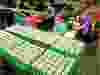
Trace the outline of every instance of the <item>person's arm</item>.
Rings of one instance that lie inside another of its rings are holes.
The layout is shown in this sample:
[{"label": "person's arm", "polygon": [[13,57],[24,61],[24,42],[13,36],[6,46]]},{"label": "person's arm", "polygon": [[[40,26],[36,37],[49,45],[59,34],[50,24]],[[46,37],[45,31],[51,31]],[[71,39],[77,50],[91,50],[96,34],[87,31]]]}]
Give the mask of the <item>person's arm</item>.
[{"label": "person's arm", "polygon": [[97,37],[96,42],[96,48],[100,48],[100,28],[95,30],[97,31],[96,32],[98,33],[96,33]]},{"label": "person's arm", "polygon": [[96,42],[96,48],[100,48],[100,23],[97,23],[96,26],[96,37],[97,35]]},{"label": "person's arm", "polygon": [[96,44],[96,48],[100,48],[100,16],[99,11],[100,13],[100,8],[99,6],[96,10],[96,22],[97,20],[96,25],[96,37],[97,35]]}]

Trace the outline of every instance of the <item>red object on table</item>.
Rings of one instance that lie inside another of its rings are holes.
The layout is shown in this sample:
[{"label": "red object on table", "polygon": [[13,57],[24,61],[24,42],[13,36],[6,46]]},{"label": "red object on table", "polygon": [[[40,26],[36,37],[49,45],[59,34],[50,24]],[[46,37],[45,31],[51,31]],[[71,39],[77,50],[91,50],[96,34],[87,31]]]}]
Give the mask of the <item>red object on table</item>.
[{"label": "red object on table", "polygon": [[29,24],[29,23],[32,24],[32,16],[28,16],[26,17],[25,18],[25,22]]},{"label": "red object on table", "polygon": [[27,24],[32,25],[32,29],[36,29],[46,18],[47,20],[46,16],[29,16],[25,17],[26,26],[27,25],[29,25]]},{"label": "red object on table", "polygon": [[55,22],[58,23],[63,23],[64,21],[64,16],[56,16],[55,18]]},{"label": "red object on table", "polygon": [[32,16],[32,25],[33,27],[37,27],[39,22],[40,24],[43,20],[43,17],[41,16]]},{"label": "red object on table", "polygon": [[35,25],[36,23],[41,22],[41,20],[44,18],[41,16],[29,16],[25,17],[25,22],[30,23]]}]

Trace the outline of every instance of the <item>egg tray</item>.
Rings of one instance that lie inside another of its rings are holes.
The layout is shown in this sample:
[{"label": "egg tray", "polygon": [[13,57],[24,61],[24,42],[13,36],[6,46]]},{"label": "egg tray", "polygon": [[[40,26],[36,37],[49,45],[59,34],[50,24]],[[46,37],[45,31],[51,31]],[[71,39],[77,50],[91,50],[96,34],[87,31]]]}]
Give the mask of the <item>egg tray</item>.
[{"label": "egg tray", "polygon": [[[59,64],[57,64],[57,62],[55,63],[60,66],[57,66],[59,69],[55,68],[55,70],[54,69],[55,64],[53,64],[53,62],[50,63],[48,62],[48,66],[49,67],[48,69],[47,72],[45,72],[46,70],[45,70],[45,67],[42,65],[44,62],[46,62],[47,59],[47,57],[45,57],[45,54],[44,55],[41,55],[41,57],[37,59],[37,58],[34,64],[23,64],[23,63],[20,63],[21,60],[23,60],[23,59],[19,59],[18,61],[16,56],[13,55],[15,55],[9,52],[8,50],[10,49],[7,49],[7,48],[0,48],[1,51],[1,54],[0,55],[4,56],[8,61],[9,64],[16,64],[16,69],[19,74],[20,72],[29,72],[29,73],[33,73],[33,75],[34,75],[34,73],[40,73],[41,72],[41,74],[46,75],[46,73],[48,73],[49,75],[52,75],[53,74],[56,75],[56,74],[61,74],[64,75],[64,74],[66,75],[67,74],[69,75],[71,73],[71,71],[73,71],[73,69],[72,68],[75,68],[74,70],[78,67],[79,67],[79,65],[78,66],[76,66],[76,68],[74,66],[77,65],[77,63],[80,63],[78,61],[79,60],[79,56],[75,57],[75,56],[72,57],[72,56],[65,56],[65,57],[63,56],[64,54],[62,55],[62,53],[60,53],[60,51],[57,52],[58,51],[54,52],[55,49],[50,49],[48,50],[48,57],[49,59],[55,59],[55,55],[57,58],[56,58],[56,61],[58,60],[58,62]],[[61,59],[61,57],[64,57],[62,60],[63,60],[62,63],[64,63],[64,65],[62,65],[60,64],[61,63],[61,61],[59,61],[59,59]],[[62,72],[59,72],[60,71],[60,69],[63,69],[61,70]],[[78,74],[79,72],[75,71]],[[38,65],[36,66],[36,62]],[[43,68],[45,71],[43,71]],[[55,71],[58,70],[58,72]],[[39,65],[38,63],[40,63]],[[47,65],[45,64],[45,66]],[[40,67],[40,65],[42,66]],[[10,54],[8,55],[8,54]],[[34,66],[32,67],[32,66]],[[52,68],[50,69],[50,68]],[[8,53],[8,54],[7,53]],[[42,61],[41,60],[42,60]],[[60,62],[60,63],[59,63]],[[71,66],[72,65],[72,66]],[[64,68],[65,67],[65,68]],[[73,75],[74,75],[74,74]]]},{"label": "egg tray", "polygon": [[[10,64],[16,65],[16,71],[19,75],[22,71],[22,75],[24,71],[25,72],[27,73],[28,71],[28,73],[32,73],[32,72],[36,74],[37,72],[37,75],[38,75],[39,72],[42,73],[41,71],[34,69],[33,71],[32,68],[31,64],[23,64],[17,63],[16,56],[12,56],[8,51],[11,49],[5,48],[0,48],[0,57],[3,57],[6,61],[7,59],[7,63]],[[35,74],[33,74],[33,75],[34,75]],[[44,74],[43,73],[43,75],[44,75]],[[32,75],[32,74],[31,74],[31,75]]]},{"label": "egg tray", "polygon": [[[30,48],[34,47],[33,45],[39,46],[43,48],[51,47],[52,49],[52,47],[55,48],[73,48],[71,47],[76,48],[80,48],[80,42],[79,40],[75,40],[74,36],[75,34],[75,32],[73,31],[63,33],[57,32],[52,32],[54,33],[50,32],[43,32],[36,30],[33,32],[23,32],[9,31],[5,32],[7,31],[0,31],[1,36],[0,37],[0,41],[1,41],[5,44],[1,44],[0,46],[4,48],[13,48],[11,47],[18,48]],[[66,45],[65,42],[67,43],[68,42],[70,43]],[[68,35],[70,36],[67,36]],[[70,42],[71,41],[73,42]]]},{"label": "egg tray", "polygon": [[64,16],[72,16],[72,17],[76,16],[80,14],[80,1],[78,0],[64,0],[64,5],[65,3],[64,8]]},{"label": "egg tray", "polygon": [[16,14],[22,16],[28,16],[37,15],[44,16],[48,14],[48,5],[47,7],[48,4],[46,0],[44,2],[36,0],[35,1],[29,0],[21,1],[23,0],[17,0],[16,3]]},{"label": "egg tray", "polygon": [[[79,57],[80,51],[80,49],[78,48],[67,48],[66,47],[67,46],[60,46],[59,43],[57,47],[53,42],[55,41],[57,45],[57,40],[54,38],[56,34],[56,38],[60,39],[62,37],[66,37],[63,34],[63,33],[51,33],[53,34],[49,33],[49,34],[41,32],[38,32],[38,34],[40,34],[41,35],[37,35],[37,33],[21,33],[22,32],[17,33],[9,32],[9,34],[13,35],[14,37],[16,33],[16,37],[20,38],[20,40],[16,40],[20,42],[21,43],[16,44],[15,48],[14,46],[10,48],[6,49],[8,48],[1,48],[3,52],[1,52],[1,55],[3,55],[9,60],[9,63],[14,64],[16,64],[16,68],[20,71],[25,71],[27,69],[29,71],[33,71],[34,69],[39,70],[43,72],[48,72],[49,74],[50,75],[54,74],[55,75],[59,72],[60,73],[64,74],[65,72],[65,74],[69,73],[72,66],[69,66],[72,64],[76,62]],[[49,36],[47,37],[52,39],[48,39],[44,38],[44,36]],[[35,39],[33,43],[32,40],[29,39]],[[67,65],[65,70],[64,68],[65,64],[66,66]],[[54,46],[49,45],[52,44],[52,42]],[[11,59],[16,61],[14,62],[15,61],[10,61],[12,60]],[[6,55],[3,54],[8,54]],[[49,60],[51,61],[46,61]],[[43,66],[45,65],[46,67]],[[63,40],[62,38],[61,40]],[[59,42],[61,42],[60,40]],[[64,48],[62,47],[64,47],[66,48]],[[55,63],[56,61],[56,65]],[[57,36],[58,35],[60,36]],[[27,37],[28,36],[30,37]],[[28,50],[30,51],[27,51]],[[67,62],[69,63],[66,63]],[[36,65],[37,64],[39,65]],[[23,66],[20,66],[21,65]],[[49,66],[46,66],[47,65]]]}]

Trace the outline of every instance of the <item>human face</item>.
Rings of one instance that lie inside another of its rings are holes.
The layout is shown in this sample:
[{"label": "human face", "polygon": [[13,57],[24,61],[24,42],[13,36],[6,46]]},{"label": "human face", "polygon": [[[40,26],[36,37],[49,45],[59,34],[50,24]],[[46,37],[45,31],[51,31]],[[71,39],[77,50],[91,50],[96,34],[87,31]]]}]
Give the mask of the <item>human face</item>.
[{"label": "human face", "polygon": [[81,11],[88,7],[88,5],[87,0],[80,0],[80,11]]},{"label": "human face", "polygon": [[92,5],[96,5],[96,0],[87,0],[88,4],[91,6]]}]

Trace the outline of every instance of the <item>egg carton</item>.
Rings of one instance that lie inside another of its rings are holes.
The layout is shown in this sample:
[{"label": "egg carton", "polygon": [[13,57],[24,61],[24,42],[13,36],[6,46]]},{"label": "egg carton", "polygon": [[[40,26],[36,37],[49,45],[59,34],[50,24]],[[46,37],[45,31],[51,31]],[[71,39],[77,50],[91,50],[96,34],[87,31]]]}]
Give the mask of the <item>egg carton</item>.
[{"label": "egg carton", "polygon": [[80,1],[78,0],[64,0],[65,5],[64,6],[64,11],[65,9],[64,13],[65,11],[64,15],[67,16],[71,15],[69,16],[75,16],[79,15],[80,6],[79,8],[80,4]]},{"label": "egg carton", "polygon": [[17,38],[15,36],[8,33],[4,31],[0,31],[0,40],[1,44],[0,42],[0,48],[12,48],[16,47],[16,43],[15,40],[16,42],[15,38]]},{"label": "egg carton", "polygon": [[[71,70],[71,69],[77,60],[77,57],[73,57],[75,56],[72,57],[68,56],[64,57],[64,54],[62,54],[59,52],[52,51],[56,49],[50,50],[51,49],[46,50],[42,53],[41,54],[41,55],[36,54],[39,52],[42,52],[38,50],[41,50],[39,49],[35,50],[37,49],[33,48],[35,49],[31,48],[24,49],[26,48],[20,49],[22,48],[18,48],[14,51],[10,51],[9,49],[8,53],[12,56],[16,56],[17,64],[19,63],[20,64],[29,64],[31,65],[33,70],[35,69],[39,71],[46,72],[49,74],[47,75],[52,75],[63,74],[61,75],[68,74]],[[25,68],[25,65],[24,66]],[[64,72],[66,73],[63,73]]]},{"label": "egg carton", "polygon": [[[8,34],[9,34],[9,37],[7,38],[11,38],[11,36],[16,37],[12,39],[14,40],[10,40],[13,41],[16,45],[15,44],[16,48],[20,48],[18,47],[23,48],[28,48],[26,47],[31,48],[32,48],[32,45],[35,44],[39,46],[41,43],[41,46],[49,46],[57,48],[80,48],[80,41],[73,39],[75,34],[75,32],[68,32],[64,33],[54,32],[55,33],[49,32],[33,32],[35,33],[29,32],[17,32],[17,33],[12,31],[10,32],[3,32],[5,31],[1,32],[2,37],[0,38],[2,39],[6,38],[4,36]],[[69,45],[66,45],[67,43]],[[0,40],[3,41],[5,40]],[[10,41],[9,39],[8,41]],[[4,33],[6,34],[3,34]],[[66,36],[67,35],[69,36]],[[65,43],[66,41],[66,44]]]},{"label": "egg carton", "polygon": [[[17,12],[16,10],[17,14],[16,12],[17,15],[26,16],[39,15],[43,16],[48,14],[48,6],[47,8],[48,4],[46,0],[44,2],[40,1],[34,0],[36,1],[29,0],[31,1],[27,0],[25,1],[17,0],[16,3],[17,1],[16,8]],[[41,8],[42,7],[40,11],[40,7],[38,7],[40,2],[41,2],[41,6],[42,4]],[[42,11],[42,9],[43,9],[43,10]],[[38,10],[39,10],[39,11],[38,12]]]},{"label": "egg carton", "polygon": [[[2,34],[1,39],[3,39],[9,35],[8,39],[12,37],[10,36],[13,36],[13,39],[12,40],[8,40],[9,42],[11,41],[11,42],[15,43],[15,47],[18,48],[32,48],[33,44],[37,45],[38,46],[45,47],[45,46],[49,47],[62,48],[80,48],[80,41],[73,39],[75,34],[75,32],[68,32],[64,33],[54,32],[55,33],[49,32],[33,32],[35,33],[29,32],[17,32],[17,33],[12,31],[8,32],[6,32],[2,31],[1,34],[1,36]],[[7,42],[5,40],[7,40],[7,39],[4,40],[0,40],[3,41]],[[7,46],[11,45],[10,43],[9,45]],[[67,43],[69,45],[66,45]],[[4,33],[6,34],[3,34]],[[67,35],[69,36],[66,36]],[[66,41],[66,44],[65,43]]]},{"label": "egg carton", "polygon": [[[46,38],[44,38],[48,40],[45,41],[43,36],[43,35],[45,36],[50,36],[55,37],[56,34],[57,37],[55,38],[62,40],[64,40],[60,38],[64,37],[65,33],[49,33],[49,34],[45,32],[37,32],[33,34],[34,38],[34,43],[30,42],[29,38],[30,39],[32,40],[33,38],[30,37],[28,38],[29,35],[31,35],[31,33],[26,34],[24,33],[19,33],[18,35],[18,33],[5,32],[7,36],[7,33],[10,35],[10,34],[14,36],[15,36],[16,33],[16,37],[20,38],[20,40],[16,40],[21,43],[15,47],[11,48],[10,48],[7,50],[6,51],[10,56],[15,57],[16,57],[16,61],[17,65],[20,64],[22,65],[25,64],[24,67],[23,66],[19,66],[19,68],[23,68],[21,67],[25,68],[27,64],[31,65],[33,71],[34,69],[44,72],[48,72],[49,75],[54,75],[61,74],[63,75],[69,73],[71,69],[73,64],[74,64],[76,60],[77,62],[77,58],[79,58],[79,50],[81,49],[75,48],[77,49],[73,48],[64,48],[61,46],[56,48],[56,47],[51,44],[53,43],[55,39],[50,40],[53,42],[46,42],[49,40]],[[41,37],[40,39],[36,39],[36,37]],[[67,65],[65,69],[64,71],[64,66]],[[66,43],[65,44],[68,42],[64,43],[66,42],[62,43],[62,44]],[[39,36],[36,34],[40,34]],[[4,38],[4,37],[5,36],[1,37]],[[24,36],[24,38],[23,38],[22,36]],[[27,39],[25,39],[26,36]],[[50,38],[52,37],[47,37]],[[50,44],[52,45],[47,45]],[[21,36],[19,36],[20,34]],[[60,48],[61,47],[63,48]]]}]

